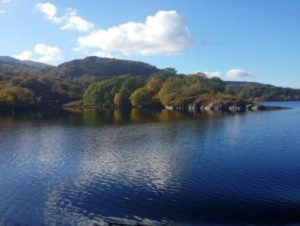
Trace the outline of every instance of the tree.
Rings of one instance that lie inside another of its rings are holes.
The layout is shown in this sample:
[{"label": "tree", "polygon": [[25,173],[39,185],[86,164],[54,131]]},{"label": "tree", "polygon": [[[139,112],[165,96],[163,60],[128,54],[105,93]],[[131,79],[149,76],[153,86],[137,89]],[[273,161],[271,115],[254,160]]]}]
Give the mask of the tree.
[{"label": "tree", "polygon": [[153,100],[153,93],[145,87],[143,87],[138,89],[134,92],[132,94],[130,97],[131,104],[134,106],[152,106],[156,104]]},{"label": "tree", "polygon": [[158,95],[160,100],[162,104],[166,106],[171,105],[178,105],[182,104],[184,99],[182,95],[182,89],[185,84],[184,83],[184,78],[181,76],[177,76],[175,77],[170,77],[163,85]]},{"label": "tree", "polygon": [[114,100],[114,105],[119,106],[131,106],[131,103],[129,99],[130,93],[129,94],[128,90],[123,89],[115,95]]},{"label": "tree", "polygon": [[145,80],[140,77],[127,77],[129,78],[124,81],[120,90],[115,96],[114,100],[114,104],[118,106],[129,106],[131,105],[130,96],[135,90],[145,85]]},{"label": "tree", "polygon": [[84,105],[95,105],[102,106],[106,105],[113,106],[114,104],[118,105],[122,105],[126,106],[126,105],[130,104],[129,97],[136,89],[144,85],[145,83],[144,79],[140,77],[136,77],[128,75],[112,78],[90,85],[86,91],[83,98]]},{"label": "tree", "polygon": [[37,103],[36,102],[35,99],[34,94],[31,90],[24,88],[23,88],[16,86],[2,86],[0,89],[0,103],[3,105],[5,105],[13,108],[26,107],[32,106]]}]

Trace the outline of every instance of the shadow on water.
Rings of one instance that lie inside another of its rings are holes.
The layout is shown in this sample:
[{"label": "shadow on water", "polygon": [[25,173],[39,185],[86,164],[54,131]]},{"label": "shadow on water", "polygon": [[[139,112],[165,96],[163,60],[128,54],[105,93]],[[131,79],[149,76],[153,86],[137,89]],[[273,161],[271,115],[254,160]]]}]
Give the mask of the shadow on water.
[{"label": "shadow on water", "polygon": [[[164,109],[160,110],[140,109],[132,109],[122,108],[120,109],[88,109],[80,110],[68,109],[70,110],[62,109],[58,109],[38,111],[14,111],[0,112],[0,123],[8,122],[37,121],[57,120],[59,123],[68,124],[74,124],[91,126],[110,125],[118,125],[140,123],[153,123],[157,122],[162,123],[175,122],[198,119],[196,120],[202,120],[222,118],[225,116],[231,116],[247,114],[258,114],[262,112],[245,112],[241,113],[219,112],[202,112],[195,113],[187,112],[171,111]],[[263,102],[262,105],[270,107],[280,106],[280,109],[292,109],[291,102]],[[293,107],[299,108],[300,106],[299,102],[293,102]]]},{"label": "shadow on water", "polygon": [[27,122],[38,121],[55,121],[58,123],[74,125],[98,126],[105,125],[122,125],[129,124],[152,123],[170,123],[191,120],[204,120],[214,118],[220,118],[226,115],[233,115],[235,114],[221,113],[199,113],[195,114],[191,113],[174,111],[164,110],[130,109],[108,109],[104,110],[94,109],[86,109],[76,112],[72,112],[64,110],[51,111],[29,112],[22,113],[22,112],[11,114],[0,114],[0,124],[18,122]]},{"label": "shadow on water", "polygon": [[82,114],[83,122],[88,125],[96,125],[119,124],[134,124],[138,123],[167,122],[173,122],[191,119],[191,115],[189,115],[179,112],[171,112],[166,110],[158,111],[145,110],[135,109],[130,110],[122,109],[110,111],[84,110]]}]

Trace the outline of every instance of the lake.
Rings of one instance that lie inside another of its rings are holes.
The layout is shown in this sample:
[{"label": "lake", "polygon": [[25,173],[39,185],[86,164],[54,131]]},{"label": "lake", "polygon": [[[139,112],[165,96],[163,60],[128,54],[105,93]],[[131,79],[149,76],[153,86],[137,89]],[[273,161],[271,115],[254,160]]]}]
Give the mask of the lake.
[{"label": "lake", "polygon": [[300,221],[300,102],[286,102],[284,103],[265,103],[271,105],[292,107],[292,109],[234,114],[202,114],[194,115],[166,111],[156,112],[136,110],[128,111],[101,112],[88,110],[81,113],[32,114],[8,116],[0,116],[0,225],[158,225],[241,225],[245,224],[298,225]]}]

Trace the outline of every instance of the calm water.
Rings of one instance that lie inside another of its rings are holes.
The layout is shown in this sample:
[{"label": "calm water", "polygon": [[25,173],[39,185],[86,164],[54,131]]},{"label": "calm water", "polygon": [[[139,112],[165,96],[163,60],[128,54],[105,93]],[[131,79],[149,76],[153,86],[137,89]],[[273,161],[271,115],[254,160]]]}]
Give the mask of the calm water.
[{"label": "calm water", "polygon": [[133,225],[138,223],[146,225],[202,225],[211,224],[220,225],[263,224],[300,224],[300,102],[295,102],[274,104],[294,107],[293,109],[229,115],[186,115],[166,111],[158,112],[143,112],[135,110],[131,112],[114,112],[106,113],[87,111],[82,114],[46,115],[39,114],[23,116],[0,116],[0,225]]}]

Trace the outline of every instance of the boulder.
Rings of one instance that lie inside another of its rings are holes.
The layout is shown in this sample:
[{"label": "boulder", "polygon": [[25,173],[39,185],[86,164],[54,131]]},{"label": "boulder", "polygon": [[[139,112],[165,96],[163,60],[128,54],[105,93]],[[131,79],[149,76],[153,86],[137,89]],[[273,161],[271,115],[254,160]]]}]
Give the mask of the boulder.
[{"label": "boulder", "polygon": [[252,107],[255,105],[251,104],[247,104],[246,106],[246,110],[252,110]]},{"label": "boulder", "polygon": [[255,105],[251,107],[251,110],[254,111],[265,110],[265,107],[260,105]]},{"label": "boulder", "polygon": [[220,103],[218,104],[214,104],[214,111],[218,112],[222,112],[226,111],[226,107],[224,103]]},{"label": "boulder", "polygon": [[214,111],[214,104],[212,103],[208,103],[210,104],[205,105],[204,108],[205,111]]},{"label": "boulder", "polygon": [[173,110],[171,111],[176,110],[174,106],[166,106],[164,107],[168,110]]},{"label": "boulder", "polygon": [[231,105],[228,109],[229,111],[234,112],[239,112],[240,111],[240,107],[239,107],[236,105]]}]

